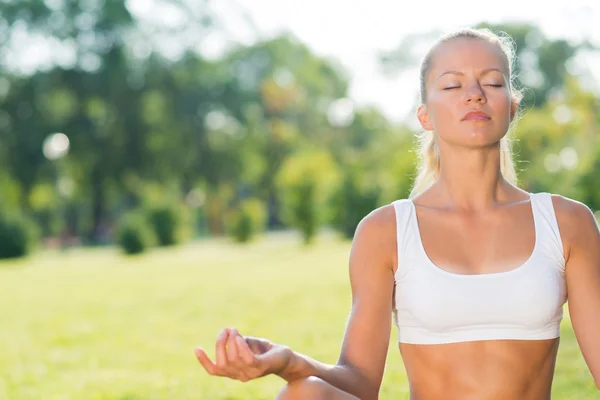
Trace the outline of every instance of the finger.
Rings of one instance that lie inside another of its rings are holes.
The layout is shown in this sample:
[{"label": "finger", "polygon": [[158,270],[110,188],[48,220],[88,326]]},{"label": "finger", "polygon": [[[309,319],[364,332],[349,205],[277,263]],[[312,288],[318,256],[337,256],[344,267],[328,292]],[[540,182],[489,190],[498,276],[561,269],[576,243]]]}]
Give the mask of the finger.
[{"label": "finger", "polygon": [[236,338],[240,336],[237,331],[234,327],[230,333],[228,338],[226,350],[227,360],[229,364],[234,365],[239,364],[239,360],[238,349],[236,342]]},{"label": "finger", "polygon": [[227,364],[227,358],[226,354],[225,345],[227,341],[229,333],[229,329],[224,329],[217,338],[216,345],[216,364],[218,368],[225,368]]},{"label": "finger", "polygon": [[249,345],[249,346],[253,353],[258,354],[256,355],[261,354],[269,350],[270,346],[269,342],[261,338],[253,337],[246,337],[246,341]]},{"label": "finger", "polygon": [[254,354],[258,354],[262,353],[260,346],[256,338],[250,337],[246,337],[246,339],[245,341],[250,349]]},{"label": "finger", "polygon": [[239,355],[243,362],[249,365],[253,365],[257,360],[253,352],[246,341],[240,336],[237,336],[236,338],[238,350]]},{"label": "finger", "polygon": [[217,371],[216,370],[216,365],[210,359],[204,351],[204,350],[200,348],[196,348],[195,353],[196,357],[205,370],[211,375],[215,375]]}]

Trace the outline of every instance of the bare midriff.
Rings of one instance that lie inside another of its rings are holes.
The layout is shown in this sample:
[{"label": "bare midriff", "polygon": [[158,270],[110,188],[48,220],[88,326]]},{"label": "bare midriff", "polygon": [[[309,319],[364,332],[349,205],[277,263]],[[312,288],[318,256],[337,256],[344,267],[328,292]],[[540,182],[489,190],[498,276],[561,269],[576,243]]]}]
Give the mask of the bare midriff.
[{"label": "bare midriff", "polygon": [[410,400],[550,400],[555,364],[559,342],[559,338],[547,340],[502,340],[426,345],[420,345],[400,343],[400,350],[410,383]]}]

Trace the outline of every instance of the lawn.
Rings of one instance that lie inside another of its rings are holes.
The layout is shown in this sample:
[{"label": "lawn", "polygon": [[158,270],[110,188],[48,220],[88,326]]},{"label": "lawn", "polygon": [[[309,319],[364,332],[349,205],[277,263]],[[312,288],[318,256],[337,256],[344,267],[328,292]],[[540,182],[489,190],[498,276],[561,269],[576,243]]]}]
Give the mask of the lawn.
[{"label": "lawn", "polygon": [[[324,234],[312,248],[303,250],[296,235],[275,233],[247,247],[233,245],[223,239],[198,242],[167,250],[156,250],[136,258],[127,258],[114,249],[72,250],[64,253],[52,252],[38,253],[26,260],[0,262],[0,400],[111,400],[192,399],[213,400],[272,399],[284,382],[277,377],[268,377],[245,383],[207,376],[195,359],[193,350],[196,345],[206,346],[213,357],[215,337],[223,326],[236,326],[245,334],[267,337],[325,362],[334,363],[337,358],[350,303],[347,269],[349,243]],[[553,389],[553,399],[599,399],[600,395],[584,362],[567,318],[563,321],[562,336]],[[408,385],[395,340],[395,326],[392,333],[381,399],[408,399]]]}]

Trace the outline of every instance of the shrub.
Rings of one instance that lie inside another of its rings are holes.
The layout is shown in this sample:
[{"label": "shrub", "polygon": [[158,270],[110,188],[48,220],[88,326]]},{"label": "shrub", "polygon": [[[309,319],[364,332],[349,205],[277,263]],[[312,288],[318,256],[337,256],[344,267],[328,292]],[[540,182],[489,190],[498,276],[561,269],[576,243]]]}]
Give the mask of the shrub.
[{"label": "shrub", "polygon": [[248,242],[265,229],[267,218],[267,214],[266,207],[261,200],[254,198],[249,198],[242,201],[237,209],[231,212],[228,219],[228,229],[229,233],[237,242],[242,243]]},{"label": "shrub", "polygon": [[6,215],[0,214],[0,259],[15,258],[26,256],[30,251],[35,239],[35,228],[31,222],[22,216],[16,215]]},{"label": "shrub", "polygon": [[149,221],[153,230],[159,246],[171,246],[176,244],[181,241],[182,219],[183,221],[182,211],[174,202],[150,208],[148,215]]},{"label": "shrub", "polygon": [[276,177],[276,185],[281,204],[282,219],[289,225],[299,229],[302,233],[304,245],[312,242],[318,228],[329,220],[331,212],[328,208],[330,197],[339,180],[339,171],[334,159],[324,150],[306,150],[289,157],[282,166]]},{"label": "shrub", "polygon": [[135,213],[127,216],[124,220],[119,230],[118,241],[120,246],[125,253],[130,255],[142,253],[152,246],[154,241],[153,233],[145,218],[140,213]]},{"label": "shrub", "polygon": [[313,240],[318,227],[322,221],[318,212],[319,208],[317,204],[316,193],[318,184],[315,179],[310,179],[313,177],[308,177],[300,182],[292,189],[294,193],[296,201],[292,209],[294,219],[302,234],[304,244],[310,244]]},{"label": "shrub", "polygon": [[344,238],[350,239],[354,236],[357,226],[363,218],[377,207],[381,191],[377,186],[365,184],[359,180],[359,174],[351,172],[347,172],[342,183],[336,192],[332,199],[332,204],[333,214],[332,223],[336,230],[342,234]]}]

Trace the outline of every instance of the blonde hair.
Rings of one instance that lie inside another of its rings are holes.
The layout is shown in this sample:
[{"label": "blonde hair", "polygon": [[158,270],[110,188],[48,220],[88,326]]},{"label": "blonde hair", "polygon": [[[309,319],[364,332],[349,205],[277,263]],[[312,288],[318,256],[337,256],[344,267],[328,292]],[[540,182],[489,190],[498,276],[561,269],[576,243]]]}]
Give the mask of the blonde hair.
[{"label": "blonde hair", "polygon": [[[512,97],[514,101],[519,102],[522,98],[522,93],[513,86],[513,70],[515,59],[515,50],[514,41],[505,33],[496,34],[486,28],[481,29],[465,28],[443,36],[438,41],[429,51],[423,60],[420,71],[420,89],[421,103],[424,104],[426,100],[426,77],[431,65],[431,61],[436,49],[443,44],[455,39],[466,38],[483,40],[498,46],[501,50],[509,71],[509,83]],[[440,155],[435,133],[431,131],[424,131],[418,135],[417,140],[419,163],[416,176],[409,197],[413,198],[427,189],[438,179],[440,172]],[[510,124],[508,133],[500,140],[500,167],[503,177],[512,184],[517,184],[517,174],[512,155],[512,143],[508,135],[513,129],[517,119],[513,118]]]}]

